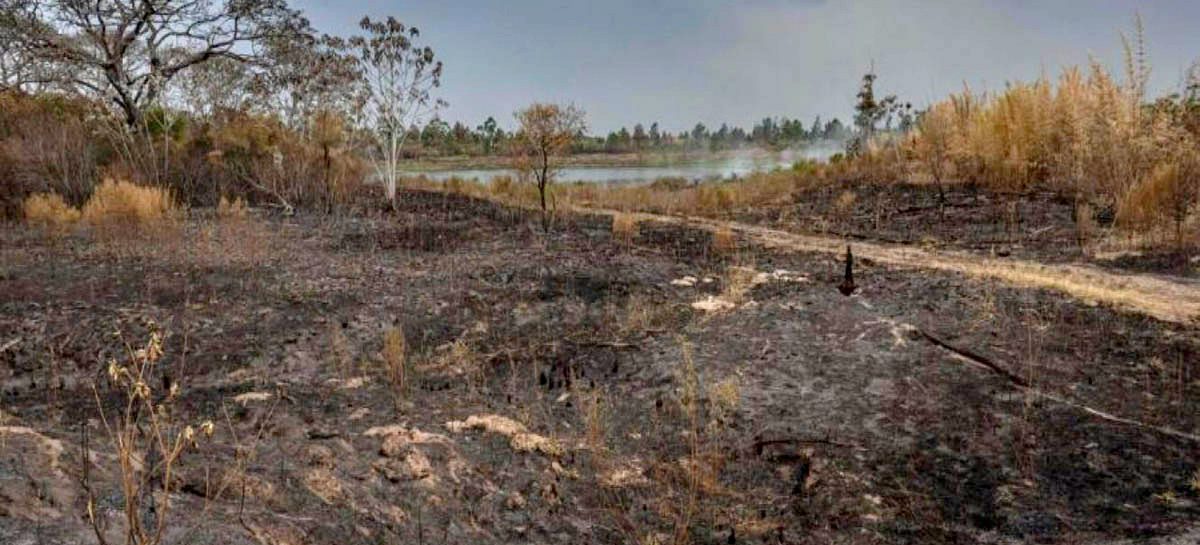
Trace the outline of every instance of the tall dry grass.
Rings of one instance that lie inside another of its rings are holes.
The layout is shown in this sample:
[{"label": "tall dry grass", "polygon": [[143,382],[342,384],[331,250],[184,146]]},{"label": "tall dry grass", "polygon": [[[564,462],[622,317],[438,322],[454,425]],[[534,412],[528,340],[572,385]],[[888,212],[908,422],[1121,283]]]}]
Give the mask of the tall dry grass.
[{"label": "tall dry grass", "polygon": [[142,225],[167,219],[176,208],[169,192],[161,188],[141,186],[128,181],[108,179],[100,184],[82,209],[82,219],[95,226],[120,224],[129,225]]},{"label": "tall dry grass", "polygon": [[79,210],[70,206],[60,195],[53,193],[43,193],[30,195],[23,203],[23,214],[27,222],[31,224],[41,226],[54,233],[60,233],[78,221],[82,215]]},{"label": "tall dry grass", "polygon": [[52,228],[59,232],[80,220],[99,230],[110,230],[114,228],[143,227],[173,218],[179,212],[170,193],[162,188],[141,186],[127,181],[107,179],[96,188],[81,210],[70,206],[63,197],[55,193],[39,193],[28,196],[22,203],[23,215],[28,223]]},{"label": "tall dry grass", "polygon": [[940,185],[946,179],[972,183],[1000,192],[1023,192],[1034,186],[1052,189],[1097,209],[1116,211],[1119,227],[1139,232],[1173,228],[1180,239],[1197,203],[1197,173],[1189,166],[1200,151],[1200,135],[1195,130],[1197,96],[1171,96],[1148,104],[1145,93],[1148,74],[1140,34],[1135,46],[1127,45],[1125,76],[1120,79],[1094,60],[1088,67],[1066,67],[1055,81],[1045,77],[1030,83],[1010,83],[1002,92],[977,94],[968,88],[933,105],[921,116],[916,130],[899,146],[922,174]]}]

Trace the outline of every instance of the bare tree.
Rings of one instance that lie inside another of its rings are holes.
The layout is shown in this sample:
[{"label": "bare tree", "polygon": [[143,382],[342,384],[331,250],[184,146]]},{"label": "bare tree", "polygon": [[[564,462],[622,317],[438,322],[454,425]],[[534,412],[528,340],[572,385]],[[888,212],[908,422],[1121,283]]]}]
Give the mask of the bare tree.
[{"label": "bare tree", "polygon": [[376,166],[379,177],[384,184],[388,200],[395,206],[402,147],[409,133],[408,129],[446,104],[432,96],[432,89],[439,87],[443,68],[430,47],[418,45],[419,32],[417,28],[407,26],[390,16],[386,21],[373,21],[369,18],[363,18],[359,25],[367,35],[351,38],[350,45],[359,50],[359,62],[369,94],[364,111],[367,123],[371,126],[378,155]]},{"label": "bare tree", "polygon": [[0,39],[16,44],[32,62],[57,67],[63,84],[99,97],[117,107],[130,127],[139,126],[147,107],[158,101],[167,83],[182,71],[216,58],[225,58],[244,62],[258,59],[254,48],[269,38],[292,34],[308,23],[282,0],[0,0]]},{"label": "bare tree", "polygon": [[521,166],[532,174],[538,188],[542,215],[543,230],[549,231],[551,217],[547,202],[547,192],[554,179],[558,168],[555,160],[568,151],[575,139],[586,130],[585,115],[583,110],[573,105],[562,106],[557,104],[535,103],[515,114],[519,127],[516,137],[516,143],[522,157]]}]

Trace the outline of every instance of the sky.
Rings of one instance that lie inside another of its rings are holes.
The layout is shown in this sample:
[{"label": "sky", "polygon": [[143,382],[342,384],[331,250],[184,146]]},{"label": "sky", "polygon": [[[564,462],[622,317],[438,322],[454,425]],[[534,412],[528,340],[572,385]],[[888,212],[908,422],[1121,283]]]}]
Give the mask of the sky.
[{"label": "sky", "polygon": [[873,66],[878,76],[876,93],[894,94],[920,108],[968,84],[973,90],[1001,89],[1009,81],[1030,80],[1094,58],[1119,71],[1123,63],[1120,33],[1132,34],[1135,13],[1142,16],[1152,73],[1150,89],[1155,93],[1177,91],[1190,64],[1200,57],[1200,0],[466,0],[292,0],[322,32],[344,35],[355,33],[361,16],[393,16],[418,29],[446,66],[439,96],[450,104],[438,114],[447,122],[461,121],[473,127],[492,115],[503,127],[513,126],[513,112],[534,101],[572,102],[585,110],[592,134],[658,121],[664,130],[681,131],[701,122],[714,129],[722,123],[747,127],[765,117],[850,119],[860,76]]}]

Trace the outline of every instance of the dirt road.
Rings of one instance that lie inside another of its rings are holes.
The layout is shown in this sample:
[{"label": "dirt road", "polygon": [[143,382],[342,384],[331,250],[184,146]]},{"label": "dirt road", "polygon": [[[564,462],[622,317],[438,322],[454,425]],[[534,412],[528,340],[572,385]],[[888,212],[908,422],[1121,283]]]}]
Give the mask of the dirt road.
[{"label": "dirt road", "polygon": [[[852,243],[855,255],[896,267],[951,271],[975,277],[995,279],[1017,287],[1055,290],[1090,303],[1105,304],[1140,313],[1168,322],[1190,324],[1200,321],[1200,283],[1183,279],[1145,274],[1119,274],[1084,265],[1057,264],[1053,265],[1001,257],[986,257],[965,252],[929,250],[913,246],[857,241]],[[639,220],[684,225],[712,230],[727,228],[747,241],[770,248],[809,252],[844,253],[847,241],[837,237],[801,234],[749,224],[693,217],[683,217],[638,213],[633,215]],[[579,212],[611,215],[617,212],[612,210],[581,208]]]}]

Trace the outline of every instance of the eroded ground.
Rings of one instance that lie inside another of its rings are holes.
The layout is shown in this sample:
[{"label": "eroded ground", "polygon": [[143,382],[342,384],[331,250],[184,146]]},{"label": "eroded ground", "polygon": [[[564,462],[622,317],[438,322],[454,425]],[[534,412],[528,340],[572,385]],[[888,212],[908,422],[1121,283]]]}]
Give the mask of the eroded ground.
[{"label": "eroded ground", "polygon": [[[181,386],[179,421],[215,421],[217,432],[184,455],[173,489],[170,541],[181,543],[824,543],[1099,542],[1185,533],[1200,516],[1199,474],[1200,338],[1194,325],[1168,323],[1038,290],[1008,288],[951,273],[891,268],[860,259],[855,297],[837,293],[842,263],[831,255],[750,248],[717,252],[705,231],[643,223],[631,244],[613,240],[608,218],[573,216],[544,238],[524,213],[441,193],[407,193],[399,216],[340,219],[195,220],[140,245],[131,238],[99,243],[74,235],[56,241],[25,229],[5,228],[0,269],[0,541],[7,543],[92,543],[81,486],[83,427],[94,451],[90,474],[100,520],[119,538],[123,501],[98,405],[110,415],[119,399],[105,373],[106,361],[143,342],[152,327],[167,333],[161,371]],[[405,386],[393,386],[383,362],[385,332],[402,327],[407,358]],[[1086,409],[1133,421],[1113,422]]]}]

